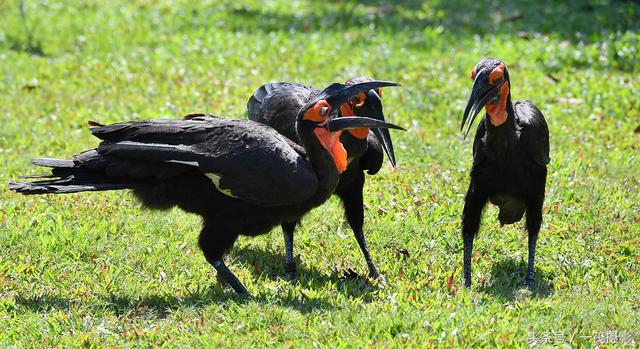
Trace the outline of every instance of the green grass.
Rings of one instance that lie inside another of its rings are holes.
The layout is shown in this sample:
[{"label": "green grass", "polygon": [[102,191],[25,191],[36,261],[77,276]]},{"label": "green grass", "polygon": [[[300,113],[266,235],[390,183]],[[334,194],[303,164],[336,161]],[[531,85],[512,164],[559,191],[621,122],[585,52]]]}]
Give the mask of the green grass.
[{"label": "green grass", "polygon": [[[564,335],[564,346],[595,347],[592,336],[602,331],[622,331],[640,342],[640,156],[640,32],[640,6],[637,2],[600,0],[547,4],[536,1],[498,2],[434,1],[371,2],[279,1],[211,1],[196,5],[186,1],[66,1],[26,1],[25,7],[32,40],[25,33],[17,1],[0,1],[0,184],[0,346],[54,346],[355,347],[528,346],[527,339],[549,333]],[[66,157],[97,144],[87,131],[86,120],[105,122],[178,116],[200,111],[244,119],[246,101],[254,89],[266,81],[293,80],[320,86],[361,74],[404,84],[383,94],[388,119],[409,128],[407,133],[393,133],[400,168],[368,178],[365,195],[367,205],[365,229],[373,257],[388,283],[383,287],[358,278],[342,278],[351,269],[366,276],[366,266],[336,198],[307,215],[295,239],[301,275],[297,283],[283,280],[283,238],[279,229],[258,238],[240,238],[226,260],[255,297],[247,302],[215,284],[215,273],[197,248],[198,218],[180,211],[160,212],[141,210],[129,192],[88,193],[65,196],[23,197],[7,191],[5,182],[35,171],[28,159],[39,156]],[[484,56],[501,57],[510,69],[513,97],[531,99],[541,108],[550,126],[552,158],[537,263],[538,292],[530,293],[523,288],[527,236],[522,223],[500,228],[495,207],[488,207],[475,245],[473,287],[467,291],[461,284],[462,244],[460,234],[460,216],[471,160],[471,140],[463,140],[458,127],[471,85],[468,72]]]}]

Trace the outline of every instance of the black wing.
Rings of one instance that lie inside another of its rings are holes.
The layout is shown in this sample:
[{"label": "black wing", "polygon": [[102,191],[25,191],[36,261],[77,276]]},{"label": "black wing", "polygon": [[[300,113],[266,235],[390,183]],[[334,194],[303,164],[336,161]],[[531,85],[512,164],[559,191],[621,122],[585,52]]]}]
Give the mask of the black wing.
[{"label": "black wing", "polygon": [[[222,193],[249,202],[266,206],[281,206],[301,203],[313,195],[317,187],[317,177],[309,162],[288,145],[288,141],[271,128],[251,121],[200,116],[185,120],[162,120],[125,122],[91,128],[91,132],[103,141],[96,149],[81,153],[71,161],[56,163],[49,161],[43,165],[54,167],[53,175],[70,181],[69,186],[84,176],[94,176],[91,183],[86,180],[82,183],[87,189],[79,187],[76,191],[108,189],[89,189],[98,176],[102,183],[124,181],[128,183],[111,189],[135,188],[137,184],[151,183],[174,177],[188,171],[200,171],[211,180]],[[71,192],[62,190],[51,191],[43,190],[31,190],[32,193],[47,192]]]},{"label": "black wing", "polygon": [[546,166],[550,162],[549,151],[549,133],[547,124],[543,115],[537,107],[529,101],[517,101],[515,107],[516,121],[520,129],[519,140],[521,145],[538,165]]},{"label": "black wing", "polygon": [[278,82],[266,84],[257,89],[248,101],[247,106],[249,119],[270,126],[283,135],[299,144],[300,143],[296,129],[296,120],[299,110],[320,91],[298,83]]},{"label": "black wing", "polygon": [[167,120],[121,123],[92,129],[92,133],[105,141],[98,148],[99,153],[137,161],[162,162],[196,167],[213,181],[221,192],[257,204],[274,206],[298,204],[312,196],[317,189],[317,177],[310,163],[291,147],[286,139],[270,127],[250,121],[202,116],[184,120]]}]

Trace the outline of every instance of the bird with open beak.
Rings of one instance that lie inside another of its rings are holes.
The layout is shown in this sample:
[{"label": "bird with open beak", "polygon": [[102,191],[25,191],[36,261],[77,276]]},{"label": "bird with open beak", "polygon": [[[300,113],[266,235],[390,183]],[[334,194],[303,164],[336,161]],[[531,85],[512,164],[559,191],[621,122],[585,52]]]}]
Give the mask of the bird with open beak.
[{"label": "bird with open beak", "polygon": [[[340,180],[334,192],[341,199],[346,217],[369,268],[369,277],[376,278],[380,276],[369,251],[363,230],[364,220],[364,207],[363,194],[365,179],[365,171],[372,176],[381,169],[385,152],[394,168],[396,163],[393,145],[389,130],[374,128],[358,128],[342,132],[339,139],[349,157],[338,164],[340,171]],[[250,119],[270,126],[291,140],[300,143],[300,139],[295,127],[297,110],[308,101],[313,99],[322,91],[299,83],[283,82],[264,84],[256,90],[247,103],[248,114]],[[382,103],[382,88],[373,88],[355,95],[339,107],[338,114],[345,120],[352,116],[363,116],[385,121]],[[297,268],[293,252],[294,231],[299,219],[283,223],[282,228],[284,235],[286,257],[285,272],[289,278],[295,278]],[[345,86],[352,86],[375,81],[367,77],[355,77],[346,81]]]},{"label": "bird with open beak", "polygon": [[372,128],[402,128],[377,119],[362,117],[339,117],[340,107],[361,92],[398,84],[381,81],[373,81],[349,86],[337,83],[329,86],[299,108],[296,114],[296,127],[302,146],[284,137],[271,127],[251,121],[192,114],[181,120],[157,120],[124,122],[107,125],[91,122],[91,133],[103,141],[95,148],[79,153],[71,160],[43,158],[33,160],[33,164],[52,168],[49,174],[31,176],[36,180],[9,184],[9,189],[24,194],[57,194],[96,191],[130,189],[145,207],[165,210],[176,206],[202,217],[202,228],[199,238],[199,245],[206,259],[216,270],[219,278],[226,281],[237,293],[248,295],[247,289],[226,265],[222,256],[233,246],[239,235],[255,236],[268,233],[273,227],[301,216],[325,202],[334,192],[348,154],[340,140],[340,135],[353,129]]}]

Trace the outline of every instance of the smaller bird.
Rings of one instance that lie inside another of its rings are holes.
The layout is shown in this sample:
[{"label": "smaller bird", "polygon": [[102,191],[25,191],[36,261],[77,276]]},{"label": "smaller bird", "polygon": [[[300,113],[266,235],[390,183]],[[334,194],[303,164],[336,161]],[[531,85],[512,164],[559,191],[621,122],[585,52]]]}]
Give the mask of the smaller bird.
[{"label": "smaller bird", "polygon": [[472,69],[471,78],[475,82],[461,122],[461,131],[468,119],[467,127],[464,133],[465,139],[476,116],[484,108],[486,113],[477,128],[473,146],[473,163],[470,176],[471,180],[466,196],[462,219],[462,233],[464,246],[463,281],[465,286],[471,287],[471,262],[473,241],[479,229],[481,214],[488,200],[499,207],[499,220],[502,225],[515,223],[521,220],[526,211],[526,225],[529,249],[528,266],[525,284],[531,288],[535,285],[535,277],[534,264],[537,240],[542,220],[542,210],[545,192],[547,169],[549,162],[549,131],[544,116],[534,104],[525,100],[512,104],[509,72],[502,60],[487,58],[482,60]]}]

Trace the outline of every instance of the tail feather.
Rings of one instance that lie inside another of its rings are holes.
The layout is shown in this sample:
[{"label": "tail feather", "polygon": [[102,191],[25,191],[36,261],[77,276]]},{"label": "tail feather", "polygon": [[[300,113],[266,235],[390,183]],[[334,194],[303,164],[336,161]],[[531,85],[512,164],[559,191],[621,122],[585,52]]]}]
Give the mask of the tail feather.
[{"label": "tail feather", "polygon": [[57,194],[74,193],[88,191],[102,191],[111,190],[132,189],[136,187],[131,185],[131,183],[103,183],[81,184],[74,184],[72,180],[66,183],[62,182],[58,184],[50,183],[24,182],[13,182],[9,183],[8,188],[13,191],[26,195],[45,194]]},{"label": "tail feather", "polygon": [[73,168],[75,163],[71,160],[67,160],[51,158],[34,158],[36,159],[32,159],[32,164],[38,166],[44,167],[59,168]]},{"label": "tail feather", "polygon": [[102,191],[111,190],[134,189],[140,187],[142,183],[127,177],[110,177],[104,173],[84,167],[76,167],[74,161],[70,160],[43,158],[32,159],[34,165],[51,168],[51,173],[26,176],[20,176],[20,178],[31,179],[42,179],[29,182],[11,182],[7,185],[9,189],[25,195],[44,194],[55,194],[74,193],[86,191]]},{"label": "tail feather", "polygon": [[30,179],[47,178],[53,178],[58,177],[58,176],[51,174],[37,174],[35,175],[22,175],[18,176],[18,178],[23,179]]}]

